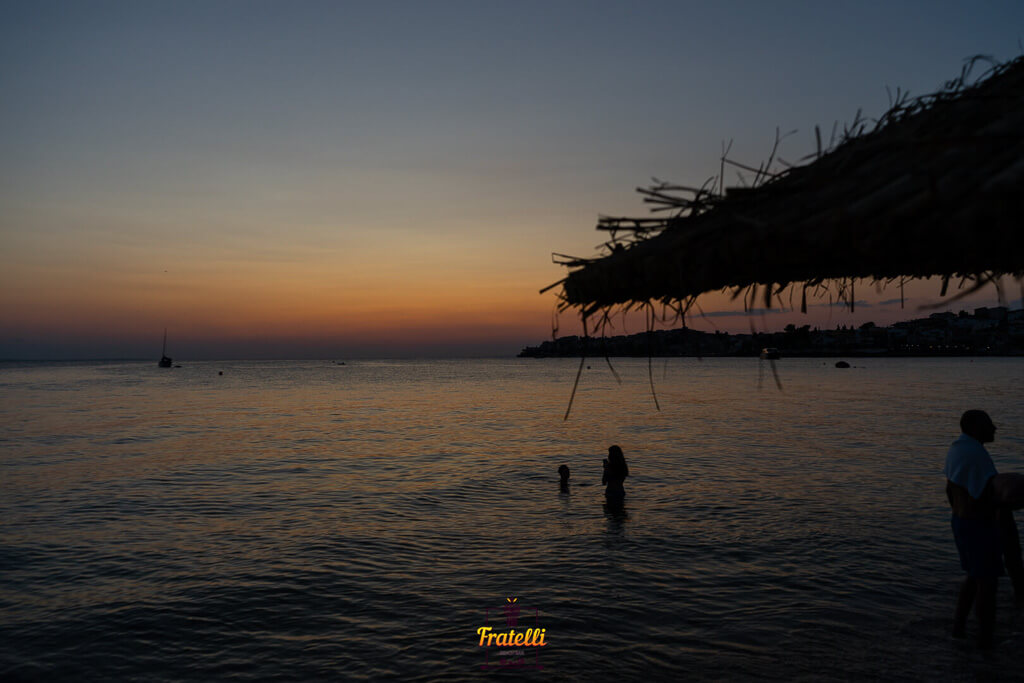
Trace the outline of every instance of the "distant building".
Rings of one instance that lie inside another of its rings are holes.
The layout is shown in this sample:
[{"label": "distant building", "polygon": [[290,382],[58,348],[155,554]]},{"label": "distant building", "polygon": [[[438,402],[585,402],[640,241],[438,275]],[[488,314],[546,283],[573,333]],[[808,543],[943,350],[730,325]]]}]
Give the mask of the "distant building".
[{"label": "distant building", "polygon": [[985,307],[981,307],[974,310],[974,317],[980,319],[1003,320],[1007,319],[1008,310],[1005,306],[991,308]]}]

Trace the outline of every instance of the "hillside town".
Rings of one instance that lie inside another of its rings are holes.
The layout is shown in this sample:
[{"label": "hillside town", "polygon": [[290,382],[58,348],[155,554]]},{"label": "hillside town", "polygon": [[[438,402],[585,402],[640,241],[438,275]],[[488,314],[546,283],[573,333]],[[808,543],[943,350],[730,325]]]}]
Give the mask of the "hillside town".
[{"label": "hillside town", "polygon": [[643,357],[652,356],[756,356],[765,348],[776,348],[783,356],[825,357],[848,356],[1009,356],[1024,355],[1024,309],[1012,310],[1002,306],[977,308],[971,311],[933,313],[927,317],[901,322],[885,327],[866,322],[858,327],[841,325],[831,330],[788,324],[782,332],[745,334],[711,333],[685,328],[607,337],[568,336],[523,349],[518,357],[577,357],[584,353],[589,356]]}]

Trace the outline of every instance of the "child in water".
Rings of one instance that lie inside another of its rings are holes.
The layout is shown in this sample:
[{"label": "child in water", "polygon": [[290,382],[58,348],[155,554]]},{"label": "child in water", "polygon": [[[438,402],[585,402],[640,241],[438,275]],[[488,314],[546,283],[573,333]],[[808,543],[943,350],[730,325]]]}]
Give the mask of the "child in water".
[{"label": "child in water", "polygon": [[608,450],[608,458],[603,461],[603,471],[602,483],[606,485],[605,493],[607,502],[610,507],[621,508],[624,502],[625,494],[623,484],[625,478],[629,476],[629,472],[622,449],[617,445],[611,445]]},{"label": "child in water", "polygon": [[559,466],[558,471],[560,478],[560,488],[561,492],[569,492],[569,485],[570,471],[567,465],[564,464]]}]

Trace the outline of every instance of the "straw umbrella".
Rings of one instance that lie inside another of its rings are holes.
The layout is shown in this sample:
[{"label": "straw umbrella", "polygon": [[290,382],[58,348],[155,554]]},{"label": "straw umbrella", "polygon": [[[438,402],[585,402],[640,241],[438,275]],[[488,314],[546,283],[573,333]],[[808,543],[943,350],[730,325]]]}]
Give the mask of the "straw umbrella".
[{"label": "straw umbrella", "polygon": [[[854,305],[853,283],[858,278],[901,287],[907,280],[941,276],[943,297],[952,281],[962,296],[1007,274],[1019,280],[1024,273],[1024,57],[991,68],[980,79],[967,83],[974,59],[938,93],[912,99],[898,92],[888,112],[875,122],[858,117],[823,146],[821,131],[816,129],[817,151],[802,164],[776,170],[775,154],[757,169],[723,157],[719,175],[699,188],[660,183],[638,190],[657,215],[646,218],[601,217],[596,228],[610,234],[605,253],[595,258],[554,257],[571,270],[567,277],[542,291],[559,286],[560,309],[577,309],[584,319],[616,309],[664,304],[685,315],[701,293],[726,289],[752,306],[796,295],[805,311],[807,297],[833,296]],[[754,174],[747,187],[723,187],[727,164]]]},{"label": "straw umbrella", "polygon": [[[592,259],[553,255],[570,273],[541,292],[558,287],[559,310],[577,309],[583,321],[584,336],[607,325],[614,309],[647,308],[649,330],[654,327],[654,304],[663,304],[684,319],[703,292],[728,290],[748,308],[796,296],[804,313],[808,296],[835,298],[855,307],[854,283],[859,279],[900,287],[910,280],[940,276],[942,297],[954,281],[960,298],[992,282],[1003,299],[1000,278],[1009,275],[1021,283],[1024,272],[1024,57],[992,67],[977,80],[967,82],[978,56],[938,93],[912,99],[898,90],[888,112],[873,122],[858,116],[823,145],[821,131],[816,129],[817,150],[800,165],[777,164],[775,156],[781,137],[777,131],[772,156],[757,168],[732,161],[724,151],[718,175],[697,188],[660,182],[638,190],[659,218],[600,217],[596,229],[610,233],[604,253]],[[754,174],[749,185],[725,188],[726,165]],[[582,358],[565,417],[569,415],[583,366]]]}]

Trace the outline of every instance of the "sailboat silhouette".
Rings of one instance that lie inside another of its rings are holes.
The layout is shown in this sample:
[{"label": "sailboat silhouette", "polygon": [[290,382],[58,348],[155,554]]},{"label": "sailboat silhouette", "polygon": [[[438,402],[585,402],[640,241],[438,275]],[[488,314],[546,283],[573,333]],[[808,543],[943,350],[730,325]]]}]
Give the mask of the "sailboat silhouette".
[{"label": "sailboat silhouette", "polygon": [[166,355],[166,347],[167,331],[165,327],[164,333],[162,355],[161,359],[158,363],[158,367],[165,368],[172,368],[172,359]]}]

